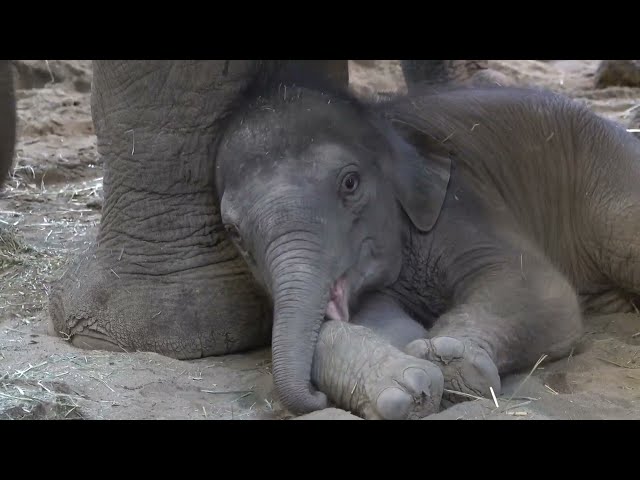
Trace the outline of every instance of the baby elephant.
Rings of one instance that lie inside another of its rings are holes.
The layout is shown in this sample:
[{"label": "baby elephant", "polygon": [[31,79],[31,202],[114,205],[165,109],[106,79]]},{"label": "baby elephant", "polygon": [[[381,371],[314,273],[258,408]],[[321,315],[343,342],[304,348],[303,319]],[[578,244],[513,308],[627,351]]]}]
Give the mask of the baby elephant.
[{"label": "baby elephant", "polygon": [[[345,409],[353,392],[374,411],[371,417],[408,418],[419,408],[421,417],[438,409],[441,397],[450,402],[465,400],[464,394],[487,396],[500,393],[500,376],[532,366],[544,353],[552,359],[567,355],[580,335],[584,309],[631,311],[640,290],[640,142],[621,128],[564,97],[542,91],[511,88],[459,88],[426,92],[370,105],[332,88],[285,76],[277,79],[260,79],[248,90],[245,102],[230,119],[217,151],[217,184],[223,221],[254,273],[274,301],[274,322],[272,343],[274,383],[284,405],[296,413],[325,408],[328,397]],[[339,344],[336,321],[368,327],[391,344]],[[385,363],[400,394],[366,384],[385,381],[370,372]]]}]

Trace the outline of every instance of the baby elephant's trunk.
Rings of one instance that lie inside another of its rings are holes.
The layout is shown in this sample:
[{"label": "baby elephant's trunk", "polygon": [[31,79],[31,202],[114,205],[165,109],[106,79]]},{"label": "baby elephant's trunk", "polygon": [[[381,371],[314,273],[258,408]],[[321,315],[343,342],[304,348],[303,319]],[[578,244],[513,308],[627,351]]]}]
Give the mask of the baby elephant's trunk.
[{"label": "baby elephant's trunk", "polygon": [[287,250],[284,260],[274,262],[271,267],[274,302],[274,320],[272,344],[272,371],[277,392],[283,405],[294,413],[306,413],[325,408],[327,404],[326,396],[313,388],[310,382],[312,362],[319,331],[323,322],[329,295],[330,283],[329,276],[323,271],[321,258],[306,258],[313,254],[308,249]]}]

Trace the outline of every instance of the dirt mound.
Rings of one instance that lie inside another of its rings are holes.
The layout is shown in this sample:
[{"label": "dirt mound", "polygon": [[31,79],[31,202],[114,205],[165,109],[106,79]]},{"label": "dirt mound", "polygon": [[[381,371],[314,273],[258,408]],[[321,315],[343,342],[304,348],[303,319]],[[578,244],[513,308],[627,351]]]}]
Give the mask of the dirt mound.
[{"label": "dirt mound", "polygon": [[597,88],[603,88],[613,86],[617,86],[640,87],[640,60],[604,60],[600,65],[596,73],[595,84]]}]

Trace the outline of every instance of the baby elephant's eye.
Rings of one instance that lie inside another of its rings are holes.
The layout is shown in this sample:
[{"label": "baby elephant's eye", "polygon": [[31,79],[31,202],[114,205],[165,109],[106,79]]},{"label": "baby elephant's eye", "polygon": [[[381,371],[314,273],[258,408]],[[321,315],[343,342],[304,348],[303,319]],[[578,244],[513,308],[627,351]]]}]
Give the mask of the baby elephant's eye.
[{"label": "baby elephant's eye", "polygon": [[347,175],[343,180],[342,185],[345,192],[350,193],[354,192],[358,188],[359,184],[359,175],[354,172]]}]

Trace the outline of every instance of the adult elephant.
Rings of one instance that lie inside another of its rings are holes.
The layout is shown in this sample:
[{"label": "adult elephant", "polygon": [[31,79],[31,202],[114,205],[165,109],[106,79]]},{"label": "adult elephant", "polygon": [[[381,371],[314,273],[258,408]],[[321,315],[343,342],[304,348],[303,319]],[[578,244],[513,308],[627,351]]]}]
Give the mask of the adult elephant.
[{"label": "adult elephant", "polygon": [[11,167],[13,162],[16,136],[16,104],[14,92],[14,85],[11,67],[9,60],[0,60],[0,186],[2,186]]}]

